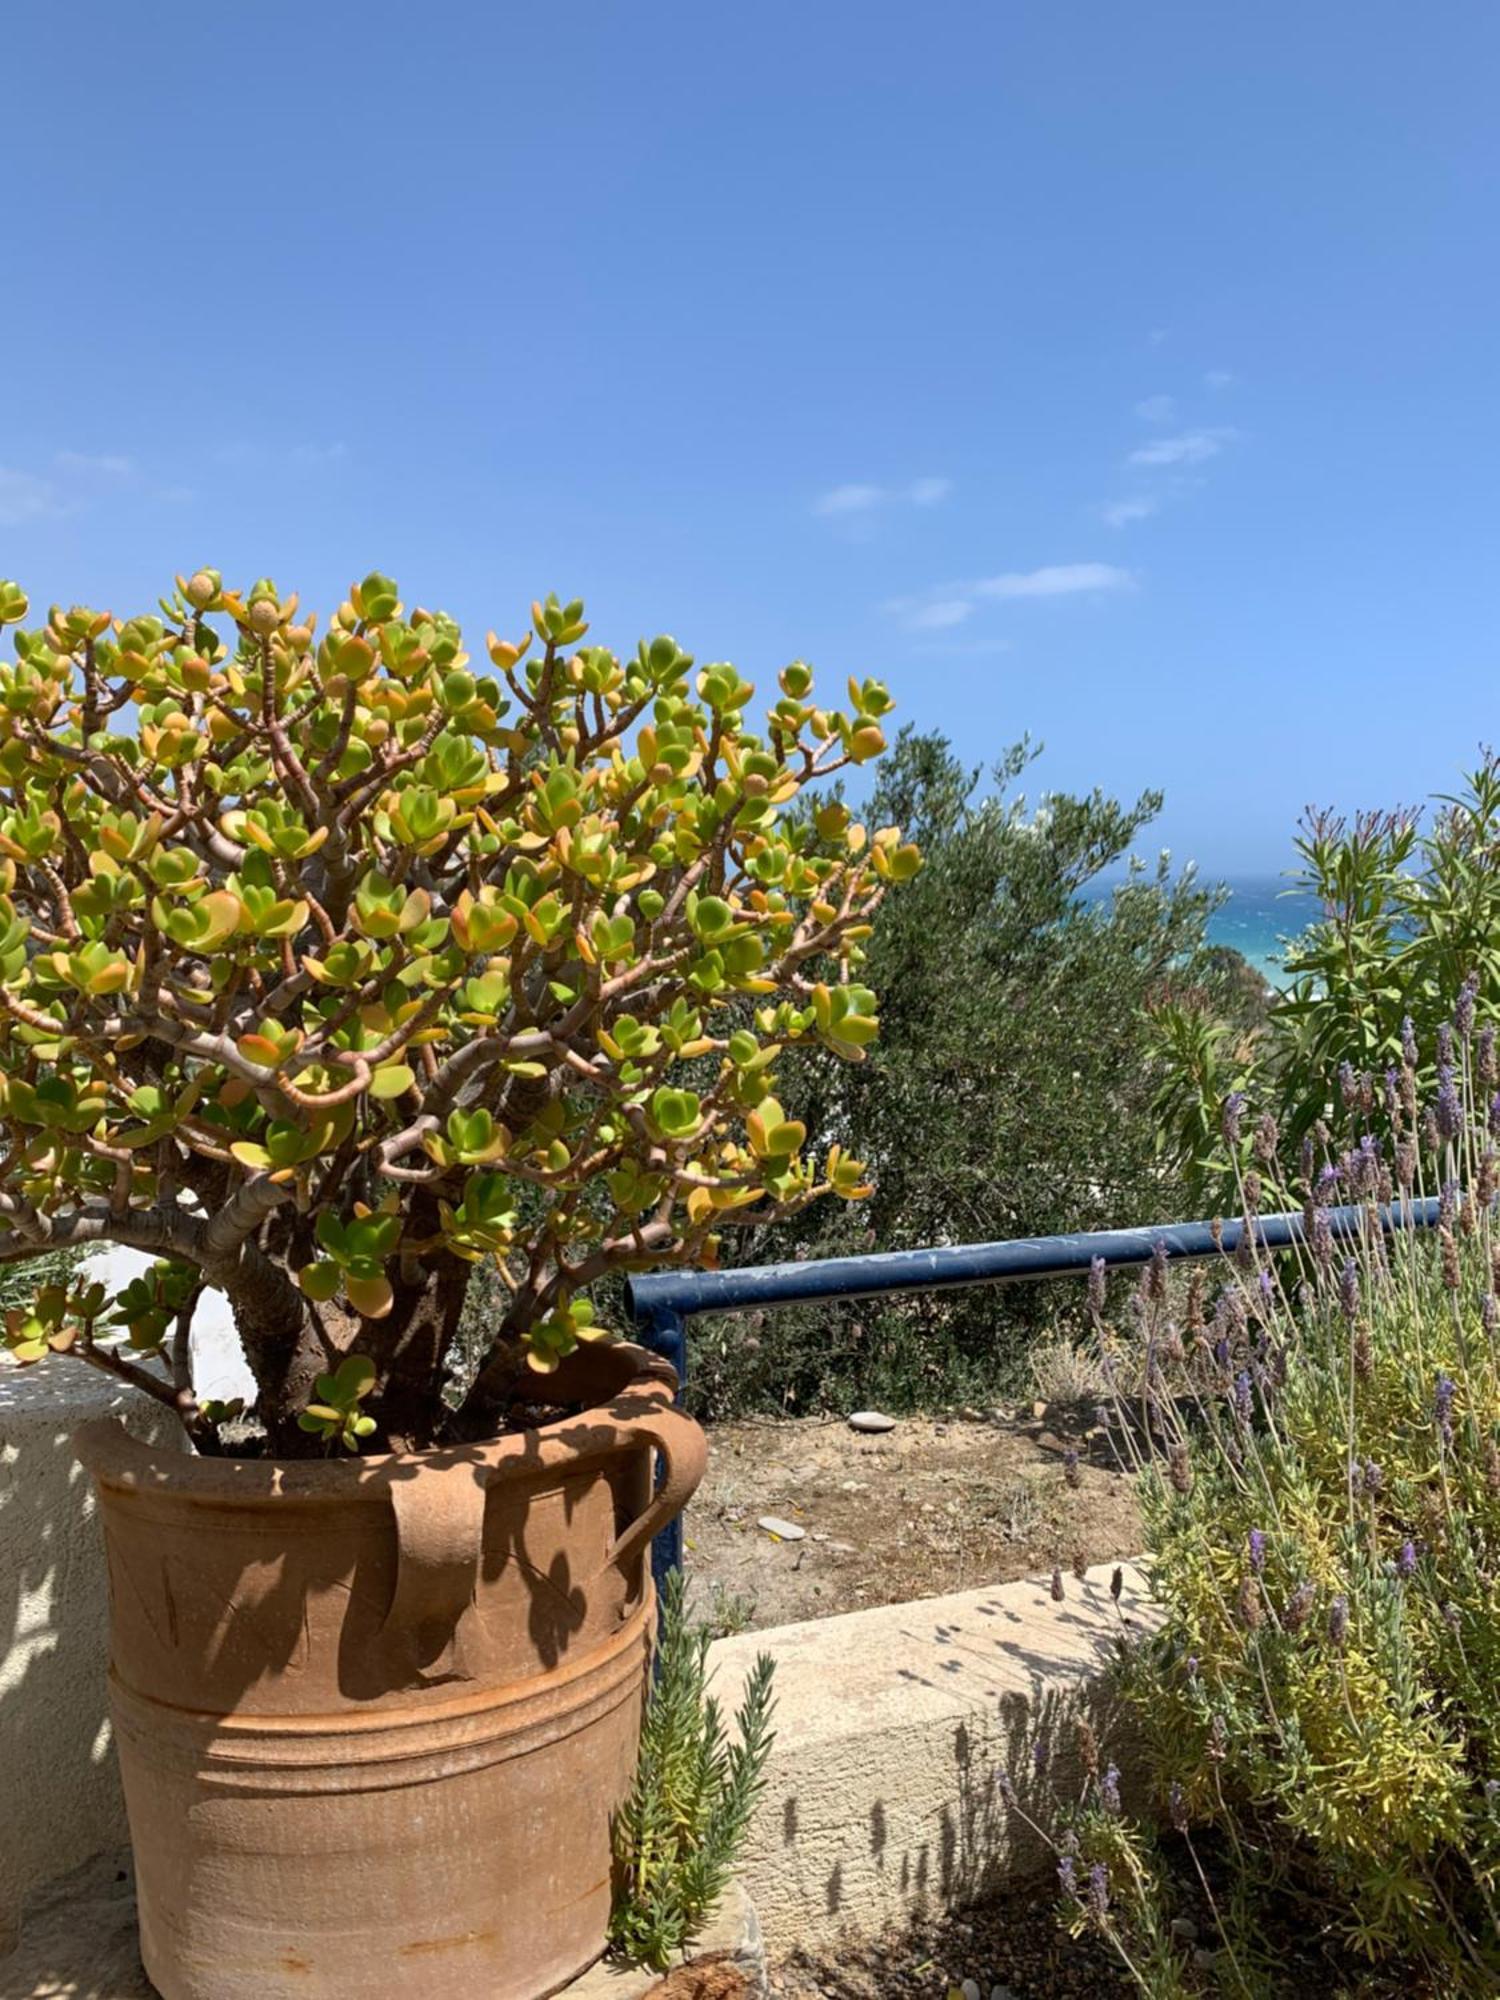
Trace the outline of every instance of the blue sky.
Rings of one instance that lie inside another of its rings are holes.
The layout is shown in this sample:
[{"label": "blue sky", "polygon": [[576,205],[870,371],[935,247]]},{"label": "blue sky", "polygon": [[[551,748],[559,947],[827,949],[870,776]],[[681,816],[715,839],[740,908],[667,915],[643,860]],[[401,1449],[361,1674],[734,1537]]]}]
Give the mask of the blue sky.
[{"label": "blue sky", "polygon": [[729,657],[764,687],[787,658],[887,678],[907,719],[946,729],[977,763],[1026,730],[1046,742],[1045,783],[1167,790],[1160,840],[1217,872],[1282,867],[1302,804],[1396,802],[1444,787],[1492,730],[1500,405],[1496,392],[1499,14],[1477,6],[1109,4],[620,4],[109,7],[24,0],[7,14],[2,242],[10,285],[0,337],[0,565],[35,597],[143,609],[176,569],[212,562],[239,580],[264,572],[326,604],[373,565],[482,631],[520,628],[532,595],[582,593],[606,643],[666,628],[702,658]]}]

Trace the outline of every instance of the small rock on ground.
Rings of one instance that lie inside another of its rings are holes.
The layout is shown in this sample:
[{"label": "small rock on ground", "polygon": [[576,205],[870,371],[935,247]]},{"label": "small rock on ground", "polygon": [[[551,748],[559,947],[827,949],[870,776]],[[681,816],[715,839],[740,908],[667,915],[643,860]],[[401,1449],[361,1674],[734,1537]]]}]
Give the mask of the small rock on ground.
[{"label": "small rock on ground", "polygon": [[807,1532],[802,1526],[778,1517],[769,1515],[759,1518],[758,1525],[762,1530],[782,1541],[793,1542],[803,1540]]},{"label": "small rock on ground", "polygon": [[858,1432],[873,1434],[880,1434],[894,1430],[897,1426],[897,1420],[887,1414],[876,1411],[858,1411],[850,1414],[847,1421],[850,1428]]}]

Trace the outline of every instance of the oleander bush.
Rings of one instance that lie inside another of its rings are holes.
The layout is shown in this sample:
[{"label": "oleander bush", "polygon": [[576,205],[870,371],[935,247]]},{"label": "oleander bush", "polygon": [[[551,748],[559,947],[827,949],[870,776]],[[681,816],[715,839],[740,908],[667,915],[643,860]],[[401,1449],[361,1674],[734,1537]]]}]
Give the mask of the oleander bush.
[{"label": "oleander bush", "polygon": [[[0,584],[0,620],[18,628],[0,677],[0,1265],[114,1241],[159,1259],[115,1300],[94,1284],[50,1282],[5,1317],[5,1344],[22,1364],[59,1356],[109,1370],[178,1410],[201,1449],[216,1449],[227,1412],[195,1398],[188,1331],[203,1288],[226,1293],[259,1391],[249,1419],[279,1455],[490,1433],[514,1390],[600,1331],[590,1292],[646,1265],[712,1261],[727,1231],[868,1189],[860,1163],[780,1106],[775,1079],[784,1052],[814,1043],[840,1061],[861,1062],[878,1029],[875,994],[857,975],[887,885],[914,875],[920,857],[892,825],[871,829],[818,782],[880,755],[889,698],[877,682],[850,680],[844,708],[821,707],[804,663],[785,668],[759,732],[746,719],[755,691],[728,663],[703,666],[665,636],[620,657],[589,641],[581,602],[539,601],[518,639],[490,636],[476,665],[451,617],[403,602],[392,579],[372,572],[325,626],[266,578],[241,592],[201,569],[139,616],[56,607],[34,624],[19,586]],[[492,1274],[492,1307],[454,1393],[463,1304],[477,1270]]]},{"label": "oleander bush", "polygon": [[1320,904],[1320,917],[1287,945],[1285,990],[1275,995],[1262,1024],[1248,1024],[1210,987],[1166,996],[1152,1006],[1152,1055],[1162,1074],[1156,1105],[1164,1155],[1201,1203],[1232,1202],[1236,1166],[1245,1167],[1248,1140],[1233,1159],[1219,1129],[1218,1107],[1232,1090],[1246,1092],[1277,1117],[1284,1167],[1294,1167],[1300,1142],[1321,1121],[1339,1122],[1357,1091],[1364,1125],[1391,1138],[1384,1080],[1403,1063],[1403,1023],[1411,1022],[1422,1056],[1421,1083],[1433,1087],[1435,1037],[1470,982],[1485,1014],[1500,1008],[1500,754],[1487,750],[1454,795],[1436,798],[1428,809],[1401,807],[1346,816],[1325,810],[1309,810],[1294,841],[1298,862],[1290,884]]},{"label": "oleander bush", "polygon": [[[1134,1689],[1170,1823],[1188,1843],[1212,1834],[1228,1865],[1227,1918],[1203,1988],[1170,1986],[1193,1969],[1171,1955],[1152,1990],[1244,1990],[1256,1957],[1255,1912],[1291,1900],[1352,1955],[1407,1980],[1403,1992],[1479,1996],[1500,1990],[1500,1119],[1495,1029],[1474,1029],[1476,981],[1469,981],[1423,1063],[1412,1024],[1399,1028],[1391,1086],[1368,1111],[1356,1091],[1346,1144],[1307,1134],[1294,1187],[1278,1186],[1279,1127],[1231,1096],[1222,1121],[1229,1157],[1251,1150],[1239,1183],[1248,1239],[1210,1281],[1172,1282],[1161,1253],[1116,1313],[1096,1272],[1091,1293],[1101,1355],[1120,1383],[1113,1432],[1139,1472],[1153,1584],[1166,1616],[1160,1640],[1136,1659]],[[1113,1877],[1097,1799],[1064,1861],[1077,1915],[1114,1925],[1128,1948],[1132,1912],[1150,1904],[1135,1875]],[[1256,1220],[1272,1207],[1302,1210],[1300,1243],[1277,1257],[1253,1241]],[[1436,1228],[1397,1227],[1422,1197],[1438,1200]]]}]

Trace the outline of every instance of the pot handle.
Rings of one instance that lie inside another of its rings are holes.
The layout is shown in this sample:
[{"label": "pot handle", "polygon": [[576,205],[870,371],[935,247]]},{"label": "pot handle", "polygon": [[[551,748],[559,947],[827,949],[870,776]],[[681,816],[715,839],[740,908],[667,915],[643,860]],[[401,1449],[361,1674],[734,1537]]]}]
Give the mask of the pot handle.
[{"label": "pot handle", "polygon": [[701,1482],[707,1469],[707,1442],[699,1425],[682,1411],[666,1403],[620,1425],[621,1442],[638,1440],[650,1443],[661,1454],[664,1470],[660,1483],[644,1511],[620,1533],[606,1557],[606,1566],[625,1567],[682,1511]]},{"label": "pot handle", "polygon": [[392,1483],[389,1491],[397,1528],[397,1581],[383,1627],[387,1631],[441,1625],[456,1642],[459,1625],[471,1605],[480,1561],[487,1490],[476,1469],[468,1479],[457,1469],[421,1468],[410,1478]]}]

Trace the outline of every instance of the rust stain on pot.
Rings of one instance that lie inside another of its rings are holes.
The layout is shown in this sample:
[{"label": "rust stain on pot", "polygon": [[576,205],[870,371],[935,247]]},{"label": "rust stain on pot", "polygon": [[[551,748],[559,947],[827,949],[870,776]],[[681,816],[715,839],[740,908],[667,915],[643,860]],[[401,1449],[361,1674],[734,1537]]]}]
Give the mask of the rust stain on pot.
[{"label": "rust stain on pot", "polygon": [[412,1942],[400,1947],[400,1956],[406,1957],[443,1952],[472,1944],[493,1941],[494,1933],[491,1929],[481,1932],[471,1930],[452,1937]]}]

